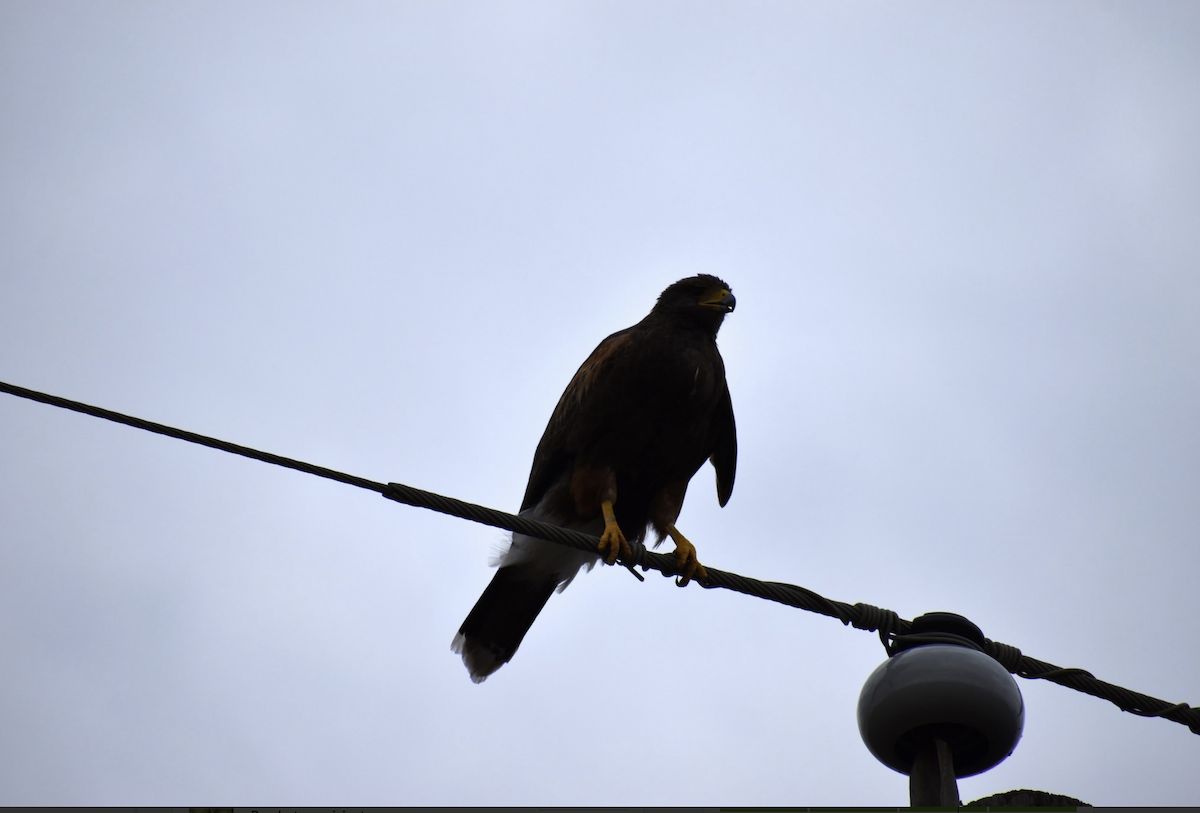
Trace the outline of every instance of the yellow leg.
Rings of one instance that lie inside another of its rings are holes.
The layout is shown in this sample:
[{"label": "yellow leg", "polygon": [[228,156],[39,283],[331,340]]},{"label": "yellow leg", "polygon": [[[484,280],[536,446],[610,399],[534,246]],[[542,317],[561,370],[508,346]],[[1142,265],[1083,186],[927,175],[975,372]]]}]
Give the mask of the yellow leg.
[{"label": "yellow leg", "polygon": [[679,573],[676,584],[682,587],[687,585],[693,577],[707,579],[707,573],[704,567],[699,563],[694,545],[679,532],[672,524],[668,529],[668,533],[676,545],[675,553],[676,565],[679,569]]},{"label": "yellow leg", "polygon": [[623,559],[632,559],[632,551],[623,533],[617,524],[611,501],[603,501],[602,506],[602,513],[605,523],[605,527],[599,543],[599,550],[602,558],[606,564],[611,565],[615,563],[619,555]]}]

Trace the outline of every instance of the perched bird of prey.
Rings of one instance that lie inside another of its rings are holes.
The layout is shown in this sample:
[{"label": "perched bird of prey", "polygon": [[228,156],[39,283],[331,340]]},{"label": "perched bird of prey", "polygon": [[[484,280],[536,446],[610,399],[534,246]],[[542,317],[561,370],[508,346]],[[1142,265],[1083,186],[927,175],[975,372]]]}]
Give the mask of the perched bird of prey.
[{"label": "perched bird of prey", "polygon": [[553,592],[563,590],[584,566],[590,569],[600,557],[608,564],[632,555],[627,538],[642,541],[652,526],[660,543],[665,535],[673,539],[681,586],[706,575],[692,544],[675,528],[690,479],[707,459],[715,467],[719,505],[726,505],[734,484],[737,451],[735,421],[716,336],[726,314],[733,310],[736,302],[727,284],[714,276],[700,275],[678,281],[663,291],[650,313],[635,325],[606,337],[577,370],[558,402],[536,450],[520,515],[600,536],[600,556],[516,533],[493,578],[451,642],[453,651],[460,653],[473,681],[479,684],[509,660]]}]

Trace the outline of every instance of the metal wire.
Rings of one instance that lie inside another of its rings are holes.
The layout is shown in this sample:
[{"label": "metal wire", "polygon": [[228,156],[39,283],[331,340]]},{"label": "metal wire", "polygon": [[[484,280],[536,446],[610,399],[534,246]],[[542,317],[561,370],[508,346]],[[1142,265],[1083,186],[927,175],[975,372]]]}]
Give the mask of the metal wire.
[{"label": "metal wire", "polygon": [[[238,455],[374,491],[391,500],[597,553],[600,538],[397,483],[385,484],[319,466],[14,385],[0,382],[2,392]],[[1111,702],[1123,711],[1146,717],[1160,717],[1186,726],[1195,734],[1200,735],[1200,710],[1185,703],[1174,704],[1099,680],[1085,670],[1061,667],[1026,656],[1017,647],[985,639],[984,651],[1012,673],[1024,678],[1046,680]],[[707,578],[695,580],[706,588],[722,588],[838,619],[844,624],[866,631],[877,631],[886,649],[895,637],[910,633],[912,622],[899,618],[895,612],[865,604],[849,604],[824,597],[806,588],[786,583],[766,582],[706,566]],[[643,545],[631,543],[634,560],[623,564],[660,572],[665,576],[677,575],[674,556],[649,551]]]}]

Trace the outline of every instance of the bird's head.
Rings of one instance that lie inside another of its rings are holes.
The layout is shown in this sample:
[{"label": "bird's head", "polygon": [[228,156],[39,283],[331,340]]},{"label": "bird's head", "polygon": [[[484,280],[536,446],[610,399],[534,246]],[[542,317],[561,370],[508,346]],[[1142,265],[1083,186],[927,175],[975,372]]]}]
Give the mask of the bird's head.
[{"label": "bird's head", "polygon": [[725,315],[735,309],[736,301],[728,284],[713,275],[702,274],[675,282],[663,291],[654,308],[655,312],[711,327],[714,333],[720,326]]}]

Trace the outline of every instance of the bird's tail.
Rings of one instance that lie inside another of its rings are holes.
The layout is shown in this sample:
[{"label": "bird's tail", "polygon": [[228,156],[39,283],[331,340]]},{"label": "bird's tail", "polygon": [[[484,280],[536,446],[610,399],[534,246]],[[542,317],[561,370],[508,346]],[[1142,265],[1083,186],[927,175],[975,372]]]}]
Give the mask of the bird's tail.
[{"label": "bird's tail", "polygon": [[462,624],[452,643],[452,650],[461,654],[473,682],[480,683],[512,658],[528,630],[561,581],[555,574],[548,575],[531,561],[499,567],[494,577]]},{"label": "bird's tail", "polygon": [[[461,655],[473,681],[479,684],[511,659],[528,631],[554,591],[562,591],[583,568],[589,569],[599,560],[596,555],[515,532],[508,548],[496,559],[499,569],[461,626],[452,643],[452,650]],[[602,516],[588,521],[563,521],[547,514],[539,504],[520,513],[525,516],[598,536],[603,526]]]}]

